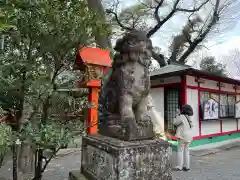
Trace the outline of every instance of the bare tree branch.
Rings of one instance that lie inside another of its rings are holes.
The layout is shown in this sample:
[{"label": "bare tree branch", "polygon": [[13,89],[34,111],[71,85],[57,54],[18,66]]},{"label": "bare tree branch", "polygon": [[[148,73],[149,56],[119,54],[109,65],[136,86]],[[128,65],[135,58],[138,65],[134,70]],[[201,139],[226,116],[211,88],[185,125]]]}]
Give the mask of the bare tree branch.
[{"label": "bare tree branch", "polygon": [[159,10],[162,5],[164,1],[165,0],[161,0],[158,4],[155,10],[154,14],[155,20],[156,18],[157,23],[161,23],[160,17],[159,14]]},{"label": "bare tree branch", "polygon": [[198,44],[202,42],[207,35],[215,24],[216,24],[219,19],[219,8],[220,0],[216,0],[216,3],[214,9],[213,16],[207,27],[207,29],[202,32],[190,45],[189,47],[179,59],[178,61],[181,63],[185,63],[186,59],[195,49],[198,45]]},{"label": "bare tree branch", "polygon": [[195,12],[200,10],[203,6],[207,4],[210,0],[206,0],[206,1],[202,3],[199,7],[191,9],[177,8],[176,11],[187,12],[191,13],[189,12]]},{"label": "bare tree branch", "polygon": [[52,155],[49,159],[46,159],[46,157],[44,158],[46,161],[44,165],[41,170],[42,174],[44,172],[47,166],[52,159],[53,158],[55,157],[57,153],[61,148],[58,148]]},{"label": "bare tree branch", "polygon": [[143,2],[139,0],[138,1],[139,3],[144,6],[148,8],[153,9],[154,7],[150,5],[148,5],[148,4]]},{"label": "bare tree branch", "polygon": [[190,44],[192,43],[190,33],[185,31],[183,31],[183,34],[186,41]]},{"label": "bare tree branch", "polygon": [[240,66],[236,61],[234,62],[236,66],[238,71],[238,75],[240,75]]},{"label": "bare tree branch", "polygon": [[152,50],[152,57],[157,61],[160,66],[161,67],[167,66],[166,65],[166,63],[163,55],[162,54],[158,54],[153,51],[155,50]]},{"label": "bare tree branch", "polygon": [[161,21],[159,15],[159,9],[162,5],[164,1],[165,0],[161,0],[158,4],[155,10],[154,14],[155,20],[156,18],[157,24],[147,33],[147,37],[150,37],[160,29],[163,25],[164,24],[172,17],[173,17],[176,12],[186,12],[191,13],[199,11],[203,6],[207,4],[210,0],[205,0],[199,7],[191,9],[187,9],[179,8],[177,7],[180,1],[181,0],[176,0],[170,13]]},{"label": "bare tree branch", "polygon": [[[177,7],[177,6],[180,1],[181,0],[176,0],[173,6],[173,8],[171,12],[161,21],[156,24],[147,34],[147,38],[148,36],[149,38],[159,30],[162,26],[164,24],[175,14]],[[159,18],[160,20],[160,17]]]},{"label": "bare tree branch", "polygon": [[192,34],[199,31],[194,28],[199,24],[197,23],[202,23],[202,19],[198,16],[197,15],[193,18],[191,19],[189,18],[193,15],[191,14],[188,18],[188,20],[185,26],[184,26],[182,31],[181,34],[175,36],[173,39],[171,46],[170,45],[171,51],[171,55],[169,59],[170,59],[169,63],[172,61],[177,61],[177,57],[182,53],[185,48],[189,48],[189,44],[190,46],[192,43]]},{"label": "bare tree branch", "polygon": [[202,44],[203,45],[197,45],[200,47],[204,48],[208,50],[210,50],[208,47]]},{"label": "bare tree branch", "polygon": [[127,27],[122,24],[119,19],[117,15],[118,14],[114,12],[109,9],[108,10],[107,8],[106,13],[111,14],[113,14],[116,20],[116,21],[121,28],[125,30],[129,30],[129,31],[133,30],[133,28]]}]

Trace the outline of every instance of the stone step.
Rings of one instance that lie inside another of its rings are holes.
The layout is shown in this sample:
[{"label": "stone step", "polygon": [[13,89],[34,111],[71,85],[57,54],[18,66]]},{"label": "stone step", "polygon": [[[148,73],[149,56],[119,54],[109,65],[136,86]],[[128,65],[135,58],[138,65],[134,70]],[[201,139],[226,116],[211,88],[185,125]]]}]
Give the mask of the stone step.
[{"label": "stone step", "polygon": [[80,170],[74,170],[69,173],[69,177],[68,180],[87,180],[86,177],[83,176],[80,172]]}]

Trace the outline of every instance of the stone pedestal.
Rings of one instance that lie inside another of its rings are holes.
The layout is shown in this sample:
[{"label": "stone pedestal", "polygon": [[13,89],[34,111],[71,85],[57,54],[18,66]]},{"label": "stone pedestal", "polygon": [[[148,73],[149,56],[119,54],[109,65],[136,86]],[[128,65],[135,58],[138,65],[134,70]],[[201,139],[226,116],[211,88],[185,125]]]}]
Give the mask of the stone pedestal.
[{"label": "stone pedestal", "polygon": [[79,170],[74,170],[69,173],[69,176],[68,180],[87,180],[86,177],[83,176]]},{"label": "stone pedestal", "polygon": [[123,125],[125,126],[118,125],[121,124],[121,123],[113,119],[118,119],[118,118],[113,116],[113,118],[111,118],[111,114],[109,117],[108,115],[108,121],[100,123],[99,126],[99,134],[114,138],[115,138],[126,141],[148,140],[154,138],[153,124],[150,120],[146,121],[139,121],[137,124],[137,128],[139,129],[135,130],[133,123],[134,124],[132,119],[129,119],[128,124]]},{"label": "stone pedestal", "polygon": [[171,171],[171,156],[172,150],[170,145],[166,141],[158,140],[127,141],[124,141],[113,138],[100,135],[90,135],[83,137],[82,152],[82,156],[81,173],[89,180],[172,180]]}]

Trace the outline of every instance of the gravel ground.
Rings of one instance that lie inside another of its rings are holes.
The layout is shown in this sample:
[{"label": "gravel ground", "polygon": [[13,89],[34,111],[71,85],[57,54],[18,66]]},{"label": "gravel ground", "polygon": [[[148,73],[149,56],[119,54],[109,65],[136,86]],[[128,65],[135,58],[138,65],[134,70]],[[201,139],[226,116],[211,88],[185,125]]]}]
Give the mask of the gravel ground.
[{"label": "gravel ground", "polygon": [[[190,172],[173,172],[173,180],[240,180],[240,169],[239,171],[240,163],[240,147],[236,147],[231,149],[219,152],[219,153],[199,157],[195,156],[192,157],[191,170]],[[43,180],[67,180],[69,171],[79,169],[80,167],[80,151],[76,151],[71,153],[64,156],[60,156],[52,161],[49,165],[46,172],[44,173]],[[4,167],[0,169],[0,177],[5,177],[7,180],[11,175],[11,162],[9,161]]]}]

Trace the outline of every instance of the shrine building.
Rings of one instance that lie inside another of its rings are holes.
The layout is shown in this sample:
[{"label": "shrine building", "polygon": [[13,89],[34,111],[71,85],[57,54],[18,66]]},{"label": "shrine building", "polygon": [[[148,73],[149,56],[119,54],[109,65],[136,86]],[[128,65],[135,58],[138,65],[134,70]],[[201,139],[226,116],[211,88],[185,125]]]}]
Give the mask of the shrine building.
[{"label": "shrine building", "polygon": [[173,145],[177,143],[177,139],[173,133],[173,120],[176,116],[176,109],[181,107],[184,104],[190,104],[193,108],[194,114],[192,118],[194,126],[194,135],[191,147],[202,145],[209,145],[212,143],[222,142],[228,140],[240,140],[240,80],[233,79],[226,77],[219,76],[203,71],[195,69],[189,66],[176,64],[172,64],[155,71],[151,72],[151,92],[156,110],[158,111],[164,123],[164,129],[168,137],[169,142],[173,144]]}]

